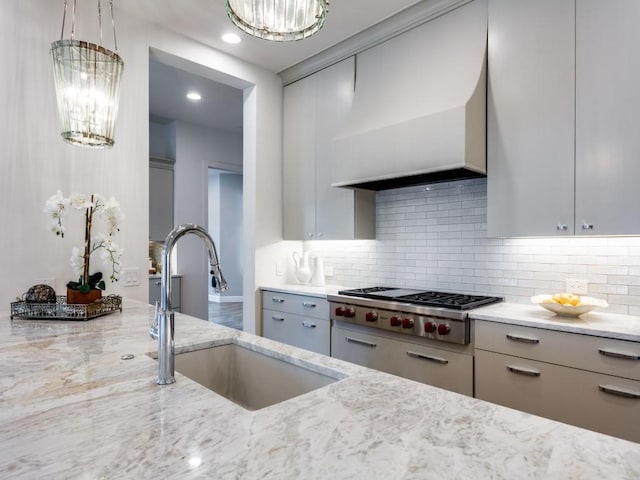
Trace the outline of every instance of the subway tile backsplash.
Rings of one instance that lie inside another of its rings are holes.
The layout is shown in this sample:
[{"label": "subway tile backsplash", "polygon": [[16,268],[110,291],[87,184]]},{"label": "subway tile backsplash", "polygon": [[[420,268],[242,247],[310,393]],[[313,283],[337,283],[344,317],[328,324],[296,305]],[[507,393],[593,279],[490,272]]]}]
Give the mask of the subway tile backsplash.
[{"label": "subway tile backsplash", "polygon": [[588,280],[588,294],[609,301],[609,312],[640,315],[640,237],[502,238],[486,238],[487,191],[485,178],[426,185],[377,192],[376,241],[335,241],[305,242],[305,248],[316,252],[323,257],[325,266],[332,266],[335,274],[327,279],[328,283],[353,287],[378,285],[447,290],[505,296],[509,302],[528,303],[532,295],[565,291],[565,280],[571,278]]}]

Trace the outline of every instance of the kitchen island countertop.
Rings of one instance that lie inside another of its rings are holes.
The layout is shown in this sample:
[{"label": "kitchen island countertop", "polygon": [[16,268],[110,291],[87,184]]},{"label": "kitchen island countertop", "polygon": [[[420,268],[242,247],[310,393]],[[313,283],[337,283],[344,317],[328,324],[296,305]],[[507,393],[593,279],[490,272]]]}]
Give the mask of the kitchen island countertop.
[{"label": "kitchen island countertop", "polygon": [[[156,386],[157,364],[147,353],[156,351],[156,343],[147,336],[152,314],[151,306],[125,299],[123,311],[86,322],[10,320],[7,309],[0,314],[0,359],[5,370],[0,380],[0,478],[109,478],[334,479],[521,479],[640,479],[640,445],[530,415],[309,352],[190,317],[176,314],[176,339],[177,350],[235,342],[260,351],[272,351],[281,357],[342,379],[331,385],[258,411],[249,412],[180,375],[175,385]],[[135,354],[132,360],[120,359],[126,353]]]}]

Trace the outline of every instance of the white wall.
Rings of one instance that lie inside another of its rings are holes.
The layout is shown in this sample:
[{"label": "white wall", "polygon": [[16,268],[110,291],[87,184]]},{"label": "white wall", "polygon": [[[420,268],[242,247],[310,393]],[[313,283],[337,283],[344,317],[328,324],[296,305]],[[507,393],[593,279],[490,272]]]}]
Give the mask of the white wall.
[{"label": "white wall", "polygon": [[[149,297],[146,276],[148,249],[148,57],[150,48],[188,60],[201,68],[200,74],[207,75],[215,69],[218,80],[245,89],[243,150],[245,170],[244,181],[245,198],[244,213],[244,253],[245,265],[244,292],[254,292],[252,299],[245,299],[244,313],[247,319],[255,319],[258,284],[275,280],[273,269],[262,269],[271,262],[270,258],[283,254],[283,246],[279,244],[282,230],[281,163],[281,128],[282,102],[281,81],[275,74],[198,43],[127,17],[119,16],[117,27],[119,52],[126,63],[114,149],[97,151],[65,145],[60,138],[49,55],[49,43],[59,38],[62,13],[62,3],[43,0],[4,2],[0,3],[0,63],[3,67],[0,77],[0,143],[2,150],[2,172],[0,186],[3,196],[0,218],[4,233],[0,240],[3,274],[0,279],[0,308],[8,308],[8,303],[41,277],[56,277],[57,290],[62,291],[65,283],[73,277],[68,262],[74,231],[63,242],[47,232],[47,222],[42,213],[43,203],[55,190],[96,192],[115,196],[120,202],[127,217],[119,242],[125,249],[124,266],[140,268],[142,284],[136,287],[108,286],[108,291],[144,301]],[[95,11],[80,9],[78,24],[95,25]],[[258,186],[257,177],[269,183],[269,188]],[[254,331],[253,322],[247,321],[244,329]]]},{"label": "white wall", "polygon": [[610,312],[640,315],[640,237],[526,238],[486,238],[486,179],[475,179],[431,185],[427,191],[425,185],[378,192],[376,200],[377,210],[377,233],[375,241],[329,242],[305,242],[305,248],[316,251],[324,257],[326,266],[334,266],[334,276],[327,280],[332,284],[359,287],[381,285],[469,292],[505,296],[509,302],[528,303],[533,294],[565,292],[565,280],[571,278],[588,280],[589,295],[608,300]]}]

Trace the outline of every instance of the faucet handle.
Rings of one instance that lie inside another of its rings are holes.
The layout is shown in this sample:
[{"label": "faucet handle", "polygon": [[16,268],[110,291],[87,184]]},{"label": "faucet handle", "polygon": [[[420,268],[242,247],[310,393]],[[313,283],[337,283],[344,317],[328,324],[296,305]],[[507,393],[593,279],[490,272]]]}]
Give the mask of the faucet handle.
[{"label": "faucet handle", "polygon": [[152,339],[158,339],[158,335],[159,313],[159,301],[156,301],[155,304],[154,321],[149,331],[149,334]]}]

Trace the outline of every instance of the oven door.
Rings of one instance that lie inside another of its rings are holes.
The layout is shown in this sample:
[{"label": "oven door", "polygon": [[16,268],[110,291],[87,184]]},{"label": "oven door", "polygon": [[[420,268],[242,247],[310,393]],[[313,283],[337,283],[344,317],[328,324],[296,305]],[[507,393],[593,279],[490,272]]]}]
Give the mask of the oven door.
[{"label": "oven door", "polygon": [[425,341],[418,338],[413,342],[392,338],[386,334],[380,335],[378,330],[366,328],[355,328],[351,325],[335,322],[331,330],[331,356],[343,360],[462,394],[473,396],[473,355],[469,353],[457,352],[434,347],[432,341]]}]

